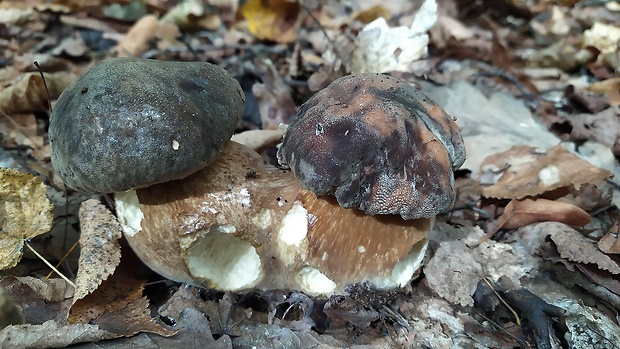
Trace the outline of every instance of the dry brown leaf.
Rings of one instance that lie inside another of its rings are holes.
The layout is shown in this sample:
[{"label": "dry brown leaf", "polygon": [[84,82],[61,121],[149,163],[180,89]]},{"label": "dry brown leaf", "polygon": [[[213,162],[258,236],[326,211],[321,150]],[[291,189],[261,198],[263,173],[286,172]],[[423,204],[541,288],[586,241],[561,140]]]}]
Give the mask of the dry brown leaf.
[{"label": "dry brown leaf", "polygon": [[591,241],[575,230],[561,223],[554,223],[553,226],[557,225],[557,229],[550,229],[551,233],[548,235],[555,244],[561,257],[573,262],[583,263],[587,264],[589,263],[597,265],[599,269],[606,270],[616,275],[620,273],[620,266],[608,256],[597,249],[596,245]]},{"label": "dry brown leaf", "polygon": [[[38,72],[33,72],[25,74],[11,85],[0,91],[0,109],[9,114],[16,112],[43,111],[48,111],[47,95],[41,77]],[[47,83],[51,100],[57,99],[62,92],[75,78],[73,74],[62,72],[58,72],[44,75]]]},{"label": "dry brown leaf", "polygon": [[572,204],[563,202],[544,199],[531,199],[518,200],[514,199],[509,202],[503,213],[499,218],[499,227],[505,229],[515,229],[533,223],[547,221],[561,222],[569,225],[582,226],[588,224],[591,220],[591,216],[586,212],[580,208]]},{"label": "dry brown leaf", "polygon": [[118,53],[118,57],[137,57],[149,48],[149,41],[155,37],[158,25],[158,18],[154,15],[150,14],[142,17],[131,27],[121,42],[117,45],[115,49]]},{"label": "dry brown leaf", "polygon": [[610,254],[620,254],[620,215],[616,211],[610,213],[613,223],[612,227],[608,231],[597,243],[599,250],[605,253]]},{"label": "dry brown leaf", "polygon": [[16,265],[22,257],[24,241],[31,239],[50,230],[53,218],[51,213],[52,205],[46,195],[47,188],[39,178],[13,169],[1,168],[0,174],[0,270],[10,268]]},{"label": "dry brown leaf", "polygon": [[600,185],[607,178],[611,177],[611,172],[594,166],[571,153],[560,145],[556,145],[545,153],[537,151],[534,147],[526,146],[515,146],[506,151],[489,156],[483,161],[481,168],[495,175],[499,173],[500,177],[496,183],[482,189],[483,196],[491,198],[510,199],[519,199],[529,196],[536,196],[560,188],[572,186],[578,188],[584,184]]},{"label": "dry brown leaf", "polygon": [[219,28],[221,24],[221,20],[218,15],[210,12],[208,7],[204,1],[200,0],[188,0],[179,3],[168,11],[165,16],[161,18],[161,23],[173,23],[182,29],[200,29],[215,30]]},{"label": "dry brown leaf", "polygon": [[60,348],[75,344],[87,342],[93,342],[120,337],[118,335],[102,330],[97,325],[85,324],[68,325],[52,320],[51,320],[39,325],[28,324],[15,326],[10,326],[0,331],[0,343],[11,343],[11,348]]},{"label": "dry brown leaf", "polygon": [[31,277],[15,277],[9,276],[0,280],[0,286],[13,300],[22,310],[26,323],[35,324],[40,324],[46,321],[51,320],[64,321],[64,316],[71,304],[71,299],[75,289],[64,280],[59,278],[55,279],[42,279]]},{"label": "dry brown leaf", "polygon": [[357,12],[352,15],[353,20],[359,21],[365,24],[372,22],[376,19],[381,17],[388,21],[392,18],[392,14],[388,9],[381,5],[376,5],[371,7]]},{"label": "dry brown leaf", "polygon": [[609,104],[612,106],[620,106],[620,76],[612,78],[594,83],[584,88],[585,90],[607,95]]},{"label": "dry brown leaf", "polygon": [[0,135],[2,135],[2,147],[9,149],[13,149],[22,146],[31,147],[29,148],[36,149],[41,148],[44,144],[44,138],[39,135],[39,129],[34,113],[17,114],[9,115],[1,111],[0,112]]},{"label": "dry brown leaf", "polygon": [[98,325],[100,329],[123,336],[130,336],[140,332],[149,332],[167,336],[173,335],[175,331],[169,331],[160,325],[150,316],[149,303],[147,299],[143,294],[145,282],[132,276],[132,261],[128,261],[125,265],[118,268],[116,272],[105,281],[92,293],[76,302],[71,308],[67,321],[71,323],[78,323]]},{"label": "dry brown leaf", "polygon": [[250,0],[241,7],[241,13],[248,22],[248,29],[254,36],[261,40],[269,40],[281,43],[286,43],[293,42],[297,37],[301,19],[300,13],[301,9],[300,3],[291,1],[281,0],[266,1],[262,0]]},{"label": "dry brown leaf", "polygon": [[120,246],[117,240],[122,237],[122,229],[116,218],[106,207],[96,200],[91,199],[83,202],[80,207],[79,216],[81,231],[79,243],[81,248],[78,271],[76,279],[76,289],[73,302],[75,302],[96,290],[98,286],[112,274],[120,262],[121,255]]},{"label": "dry brown leaf", "polygon": [[261,76],[263,83],[257,83],[253,85],[252,91],[259,105],[262,127],[264,129],[277,129],[281,123],[290,123],[297,110],[297,106],[292,97],[292,91],[290,87],[284,83],[283,79],[270,59],[266,58],[257,62],[257,67],[264,72]]}]

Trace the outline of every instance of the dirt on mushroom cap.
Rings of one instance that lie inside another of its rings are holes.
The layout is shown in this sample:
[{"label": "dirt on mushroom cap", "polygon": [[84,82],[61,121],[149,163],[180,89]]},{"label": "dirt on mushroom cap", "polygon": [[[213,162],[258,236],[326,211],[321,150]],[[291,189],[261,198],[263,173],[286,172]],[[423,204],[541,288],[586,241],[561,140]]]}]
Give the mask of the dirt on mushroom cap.
[{"label": "dirt on mushroom cap", "polygon": [[53,111],[49,131],[52,162],[60,177],[72,188],[86,192],[117,192],[182,178],[208,165],[223,148],[235,129],[244,109],[245,97],[239,85],[223,68],[204,62],[168,62],[130,58],[113,58],[101,62],[87,71],[62,93]]}]

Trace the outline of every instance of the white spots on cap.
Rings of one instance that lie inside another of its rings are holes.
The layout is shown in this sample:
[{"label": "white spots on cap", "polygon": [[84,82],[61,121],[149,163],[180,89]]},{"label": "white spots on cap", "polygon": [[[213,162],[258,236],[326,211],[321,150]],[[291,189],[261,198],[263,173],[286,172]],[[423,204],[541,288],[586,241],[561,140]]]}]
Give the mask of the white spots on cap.
[{"label": "white spots on cap", "polygon": [[178,151],[180,147],[180,143],[175,139],[173,139],[172,142],[172,149],[176,151],[177,149]]},{"label": "white spots on cap", "polygon": [[363,253],[366,252],[366,248],[363,246],[361,245],[357,247],[357,249],[359,253]]},{"label": "white spots on cap", "polygon": [[257,227],[261,229],[267,229],[268,227],[272,225],[274,212],[270,209],[263,209],[258,213],[251,218],[253,224]]},{"label": "white spots on cap", "polygon": [[322,123],[318,123],[316,127],[315,135],[318,136],[322,134],[323,134],[324,130],[323,125]]},{"label": "white spots on cap", "polygon": [[347,136],[350,130],[346,130],[344,133],[344,136]]},{"label": "white spots on cap", "polygon": [[323,260],[321,261],[326,261],[328,257],[328,253],[326,252],[324,252],[321,259]]},{"label": "white spots on cap", "polygon": [[208,196],[213,198],[217,201],[221,202],[233,207],[237,206],[241,206],[243,208],[247,208],[251,206],[251,201],[250,194],[247,188],[243,188],[236,192],[227,192],[226,194],[214,193],[209,193]]},{"label": "white spots on cap", "polygon": [[555,184],[561,181],[561,174],[559,170],[556,166],[551,165],[543,168],[539,171],[538,176],[539,180],[546,186],[550,186]]}]

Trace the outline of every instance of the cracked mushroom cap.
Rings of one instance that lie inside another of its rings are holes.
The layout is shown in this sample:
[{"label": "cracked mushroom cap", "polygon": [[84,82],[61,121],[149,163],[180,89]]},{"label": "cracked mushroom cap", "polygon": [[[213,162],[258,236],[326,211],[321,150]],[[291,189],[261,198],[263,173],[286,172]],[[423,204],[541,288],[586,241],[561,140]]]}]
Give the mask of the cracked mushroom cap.
[{"label": "cracked mushroom cap", "polygon": [[290,167],[297,178],[307,189],[317,195],[334,195],[340,205],[346,208],[358,208],[368,214],[400,214],[404,219],[429,218],[440,213],[450,206],[454,199],[454,178],[453,171],[459,168],[465,160],[465,149],[459,129],[453,118],[426,96],[406,82],[392,77],[380,74],[354,74],[338,79],[304,103],[287,129],[278,157],[281,164]]},{"label": "cracked mushroom cap", "polygon": [[244,108],[245,97],[237,81],[222,68],[205,62],[170,62],[131,58],[114,58],[100,62],[85,72],[62,93],[52,113],[49,130],[51,161],[58,174],[70,188],[84,192],[117,192],[183,178],[211,163],[233,134]]}]

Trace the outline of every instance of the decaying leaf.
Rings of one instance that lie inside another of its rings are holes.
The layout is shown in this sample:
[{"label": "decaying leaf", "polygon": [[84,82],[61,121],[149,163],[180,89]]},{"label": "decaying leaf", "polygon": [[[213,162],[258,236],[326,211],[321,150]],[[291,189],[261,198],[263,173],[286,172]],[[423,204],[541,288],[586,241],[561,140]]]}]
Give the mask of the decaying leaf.
[{"label": "decaying leaf", "polygon": [[612,219],[613,223],[612,227],[608,231],[597,243],[599,249],[603,252],[609,254],[620,254],[620,215],[616,212],[612,212],[610,215]]},{"label": "decaying leaf", "polygon": [[[0,109],[9,114],[16,112],[41,111],[48,111],[47,96],[41,77],[38,72],[31,72],[23,75],[9,86],[0,91]],[[75,76],[72,74],[64,72],[45,74],[45,77],[49,91],[51,100],[58,98],[61,92],[74,80]]]},{"label": "decaying leaf", "polygon": [[92,293],[83,298],[76,301],[71,308],[67,321],[71,323],[93,324],[108,332],[124,336],[130,336],[140,332],[148,332],[155,333],[165,336],[169,336],[175,333],[157,324],[150,314],[148,299],[143,294],[145,281],[134,277],[132,273],[132,265],[129,261],[123,269],[122,263],[120,268],[106,280]]},{"label": "decaying leaf", "polygon": [[41,279],[33,277],[15,277],[9,276],[0,280],[0,286],[13,300],[21,309],[26,323],[35,324],[41,324],[49,320],[64,321],[64,316],[71,304],[71,299],[75,289],[64,280],[59,278],[53,279]]},{"label": "decaying leaf", "polygon": [[262,0],[250,0],[241,7],[241,12],[248,22],[248,28],[253,35],[261,40],[269,40],[281,43],[288,43],[293,41],[297,38],[299,26],[301,22],[301,6],[297,1],[275,0],[268,1]]},{"label": "decaying leaf", "polygon": [[499,176],[497,182],[483,189],[483,196],[491,198],[512,199],[519,199],[529,196],[536,196],[555,189],[571,186],[578,188],[584,184],[600,185],[604,180],[612,175],[609,171],[596,167],[574,155],[559,144],[545,152],[541,152],[530,146],[515,146],[508,150],[488,157],[481,166],[490,175],[486,177]]},{"label": "decaying leaf", "polygon": [[573,262],[586,263],[591,263],[597,265],[600,269],[608,271],[614,275],[620,274],[620,265],[613,260],[608,256],[597,249],[596,245],[585,237],[580,233],[573,229],[560,223],[547,223],[556,228],[551,230],[549,237],[555,244],[561,257]]},{"label": "decaying leaf", "polygon": [[531,223],[550,221],[560,222],[569,225],[582,226],[588,224],[591,220],[591,216],[586,212],[580,208],[572,204],[558,201],[543,199],[529,199],[517,200],[513,198],[505,208],[504,212],[499,218],[499,226],[503,229],[515,229]]},{"label": "decaying leaf", "polygon": [[16,265],[21,258],[24,241],[31,239],[50,230],[52,225],[52,205],[46,195],[47,188],[39,178],[13,169],[1,168],[0,173],[0,270],[10,268]]},{"label": "decaying leaf", "polygon": [[146,15],[136,22],[129,30],[121,42],[117,45],[116,50],[120,57],[137,57],[142,53],[148,49],[150,40],[156,35],[158,24],[158,18],[154,15]]},{"label": "decaying leaf", "polygon": [[453,303],[465,306],[470,306],[474,304],[472,296],[480,279],[484,277],[483,270],[483,266],[477,261],[471,253],[462,253],[468,249],[462,241],[448,241],[442,243],[425,268],[426,281],[430,288],[437,292],[440,296]]},{"label": "decaying leaf", "polygon": [[435,0],[425,0],[415,17],[410,27],[401,26],[391,28],[383,17],[378,18],[364,27],[355,40],[356,48],[353,55],[353,72],[362,72],[381,73],[391,71],[408,71],[411,63],[423,57],[427,52],[429,37],[426,32],[437,22],[437,4]]},{"label": "decaying leaf", "polygon": [[292,91],[290,87],[285,84],[281,76],[270,59],[266,58],[257,62],[257,67],[263,71],[262,77],[263,83],[257,83],[253,85],[252,91],[259,104],[259,108],[261,116],[262,129],[277,129],[281,123],[290,123],[297,110],[297,106],[292,97]]},{"label": "decaying leaf", "polygon": [[222,23],[220,18],[217,14],[211,13],[208,9],[207,3],[201,0],[190,0],[180,2],[166,13],[166,15],[161,18],[161,23],[173,23],[181,29],[199,29],[216,30]]},{"label": "decaying leaf", "polygon": [[75,344],[87,342],[93,342],[120,337],[119,336],[101,329],[97,325],[87,324],[81,324],[67,325],[53,320],[49,320],[42,324],[38,325],[27,324],[15,326],[9,326],[0,331],[0,343],[6,344],[10,342],[10,347],[15,348],[60,348]]},{"label": "decaying leaf", "polygon": [[79,216],[81,231],[79,243],[81,248],[78,271],[76,279],[76,289],[74,297],[74,303],[92,292],[105,280],[112,274],[120,262],[121,256],[120,246],[117,240],[122,237],[122,229],[115,216],[104,206],[97,200],[90,199],[82,202],[79,212]]}]

